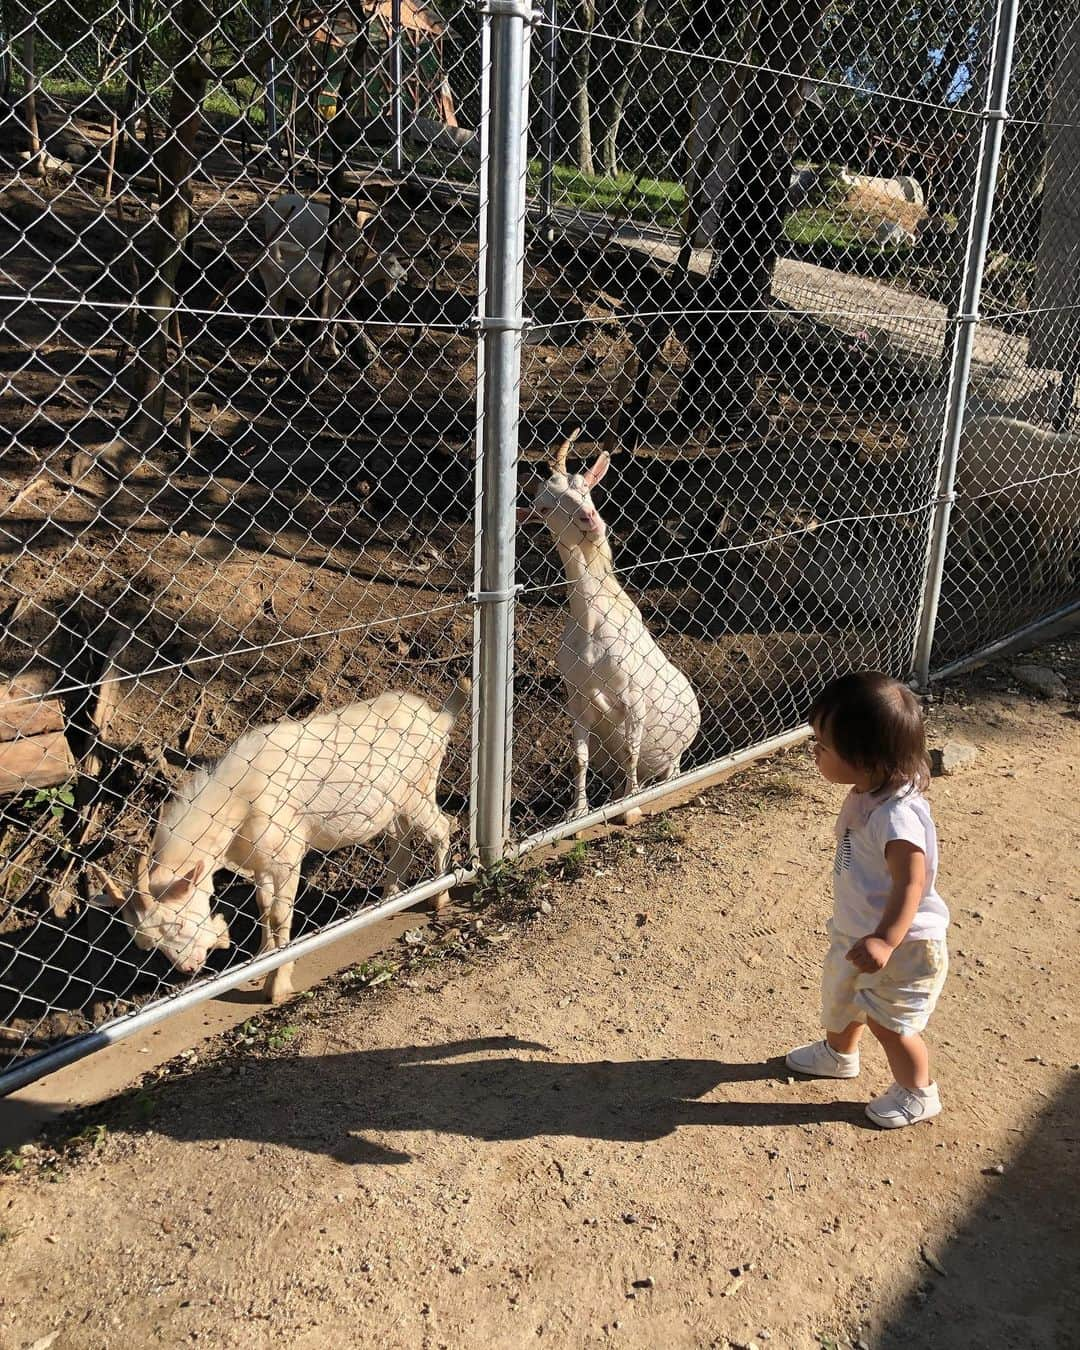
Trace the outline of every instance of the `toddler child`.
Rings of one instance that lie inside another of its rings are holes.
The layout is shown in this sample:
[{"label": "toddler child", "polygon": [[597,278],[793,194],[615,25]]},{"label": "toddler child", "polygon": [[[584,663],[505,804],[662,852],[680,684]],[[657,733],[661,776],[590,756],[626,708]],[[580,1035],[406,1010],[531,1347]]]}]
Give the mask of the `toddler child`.
[{"label": "toddler child", "polygon": [[919,703],[908,688],[884,674],[863,671],[833,680],[819,695],[810,712],[817,767],[827,781],[851,786],[839,813],[834,871],[834,905],[822,978],[824,1039],[793,1050],[785,1057],[790,1069],[815,1077],[852,1078],[860,1073],[859,1042],[866,1025],[882,1046],[895,1080],[890,1088],[866,1107],[867,1116],[882,1128],[899,1128],[932,1118],[942,1111],[938,1088],[930,1076],[927,1047],[921,1035],[935,1007],[947,973],[946,933],[950,913],[935,887],[938,865],[936,832],[923,791],[929,781],[925,735]]}]

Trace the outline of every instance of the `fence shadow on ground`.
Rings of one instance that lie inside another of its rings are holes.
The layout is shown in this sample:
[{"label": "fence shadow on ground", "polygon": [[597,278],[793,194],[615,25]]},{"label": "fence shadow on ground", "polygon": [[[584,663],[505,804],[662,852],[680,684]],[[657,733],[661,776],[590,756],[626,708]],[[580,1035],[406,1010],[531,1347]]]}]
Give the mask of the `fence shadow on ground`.
[{"label": "fence shadow on ground", "polygon": [[1058,1096],[1046,1106],[1018,1156],[1003,1159],[1004,1175],[987,1175],[984,1195],[948,1245],[934,1251],[946,1276],[931,1273],[886,1317],[874,1350],[908,1350],[915,1346],[932,1346],[936,1350],[977,1350],[1013,1346],[1034,1350],[1062,1350],[1080,1344],[1080,1236],[1076,1200],[1080,1190],[1080,1142],[1075,1125],[1080,1108],[1080,1074],[1073,1073]]},{"label": "fence shadow on ground", "polygon": [[[744,1101],[703,1102],[699,1099],[725,1083],[785,1082],[788,1072],[779,1058],[749,1064],[684,1058],[572,1063],[505,1052],[546,1053],[549,1047],[511,1037],[490,1037],[430,1046],[406,1046],[322,1056],[247,1061],[242,1100],[229,1073],[220,1065],[197,1069],[165,1088],[161,1106],[150,1119],[155,1132],[185,1142],[242,1138],[327,1155],[347,1164],[406,1164],[414,1154],[373,1137],[382,1134],[451,1134],[488,1142],[554,1135],[631,1143],[659,1139],[686,1125],[746,1126],[804,1125],[832,1121],[869,1129],[861,1099],[822,1102]],[[319,1092],[311,1094],[312,1074],[317,1073]],[[482,1053],[492,1058],[461,1059]]]}]

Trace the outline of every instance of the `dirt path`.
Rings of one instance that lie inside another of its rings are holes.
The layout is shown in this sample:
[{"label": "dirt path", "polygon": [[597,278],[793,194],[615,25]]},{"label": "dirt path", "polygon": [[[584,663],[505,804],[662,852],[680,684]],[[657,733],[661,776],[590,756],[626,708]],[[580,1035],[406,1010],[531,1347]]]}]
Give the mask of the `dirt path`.
[{"label": "dirt path", "polygon": [[0,1346],[98,1350],[187,1345],[231,1347],[697,1346],[1041,1348],[1080,1346],[1076,1209],[1080,1098],[1076,957],[1080,894],[1080,641],[1043,655],[1071,678],[1073,702],[1040,703],[1011,691],[1002,673],[986,672],[947,693],[932,719],[936,740],[959,733],[979,746],[975,766],[933,786],[953,927],[953,972],[933,1032],[946,1113],[929,1126],[885,1136],[866,1124],[861,1104],[887,1081],[883,1060],[871,1050],[862,1083],[792,1083],[775,1056],[815,1032],[817,966],[826,911],[834,790],[816,778],[804,751],[749,773],[695,805],[588,855],[580,878],[551,884],[551,913],[474,965],[442,964],[374,993],[333,995],[296,1006],[253,1048],[200,1058],[145,1098],[146,1126],[123,1127],[106,1111],[82,1160],[28,1166],[0,1186]]}]

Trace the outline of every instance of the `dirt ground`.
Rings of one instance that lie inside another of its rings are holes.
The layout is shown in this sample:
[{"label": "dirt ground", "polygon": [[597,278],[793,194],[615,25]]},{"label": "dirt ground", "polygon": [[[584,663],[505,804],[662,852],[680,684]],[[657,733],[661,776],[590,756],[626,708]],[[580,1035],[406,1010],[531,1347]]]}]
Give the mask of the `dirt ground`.
[{"label": "dirt ground", "polygon": [[753,769],[687,807],[566,859],[535,876],[526,920],[501,928],[485,957],[425,965],[381,988],[360,990],[346,979],[254,1025],[234,1044],[191,1051],[162,1079],[78,1122],[80,1145],[21,1154],[0,1187],[0,1346],[67,1350],[177,1346],[684,1346],[1063,1348],[1080,1345],[1076,934],[1080,900],[1080,638],[1038,654],[1068,680],[1069,697],[1042,702],[1020,691],[1004,665],[943,689],[930,713],[933,742],[961,736],[978,748],[975,764],[931,788],[943,851],[943,890],[952,907],[952,974],[931,1034],[946,1112],[931,1124],[888,1136],[865,1121],[862,1103],[888,1082],[882,1056],[870,1049],[861,1082],[793,1082],[777,1056],[814,1033],[837,791],[818,779],[803,749]]}]

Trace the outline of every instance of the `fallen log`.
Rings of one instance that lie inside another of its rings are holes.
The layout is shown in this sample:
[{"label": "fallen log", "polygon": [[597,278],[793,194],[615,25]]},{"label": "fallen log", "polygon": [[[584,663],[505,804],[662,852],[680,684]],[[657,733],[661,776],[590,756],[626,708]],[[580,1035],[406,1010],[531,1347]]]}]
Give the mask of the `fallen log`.
[{"label": "fallen log", "polygon": [[75,773],[75,764],[64,733],[64,716],[60,701],[48,697],[52,677],[44,672],[27,674],[0,685],[0,794],[8,795],[32,788],[47,788],[69,781]]}]

